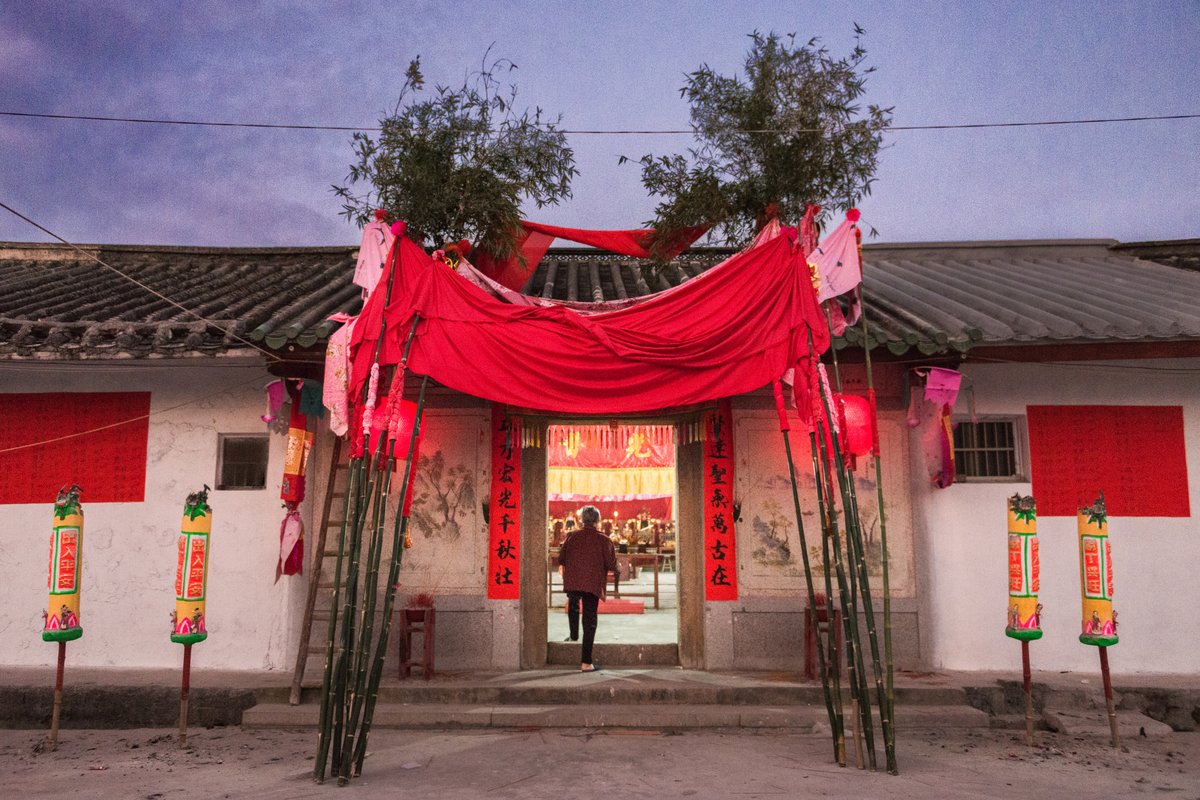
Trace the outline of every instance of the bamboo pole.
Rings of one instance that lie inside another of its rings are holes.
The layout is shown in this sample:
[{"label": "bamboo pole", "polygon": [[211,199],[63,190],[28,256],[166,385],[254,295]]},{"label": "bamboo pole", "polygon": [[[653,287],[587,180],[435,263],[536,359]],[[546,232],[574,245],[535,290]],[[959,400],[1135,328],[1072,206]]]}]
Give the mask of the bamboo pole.
[{"label": "bamboo pole", "polygon": [[366,692],[366,707],[354,752],[354,774],[361,774],[366,752],[367,739],[370,731],[388,646],[397,587],[403,556],[404,542],[410,516],[404,513],[404,506],[414,466],[415,446],[421,435],[422,421],[428,376],[422,378],[413,429],[410,438],[399,503],[399,513],[395,522],[390,565],[386,588],[382,624],[371,673]]},{"label": "bamboo pole", "polygon": [[67,641],[59,641],[55,685],[53,699],[51,726],[45,748],[50,751],[54,751],[57,747],[62,701]]},{"label": "bamboo pole", "polygon": [[[354,742],[365,705],[369,662],[374,632],[374,619],[377,600],[379,566],[381,560],[384,528],[386,523],[386,502],[389,495],[395,463],[395,440],[389,437],[390,418],[377,442],[376,457],[384,450],[386,440],[387,457],[382,482],[373,506],[371,540],[369,545],[367,570],[359,628],[359,638],[354,661],[354,682],[348,699],[349,715],[344,731],[338,780],[339,785],[344,785],[350,778],[353,764]],[[403,353],[401,364],[406,364],[419,319],[415,317]],[[402,493],[401,503],[406,492],[415,441],[414,437],[410,442],[405,473],[405,489]],[[403,393],[403,371],[393,381],[392,393]],[[393,403],[398,407],[400,398],[392,397],[389,404]],[[385,618],[390,618],[390,609],[385,609]],[[424,382],[421,397],[423,402]]]},{"label": "bamboo pole", "polygon": [[[349,532],[350,547],[355,556],[346,563],[346,606],[354,605],[357,588],[357,549],[361,536],[362,521],[366,511],[364,501],[370,497],[375,464],[372,460],[365,491],[361,488],[363,484],[364,457],[351,455],[350,478],[339,537],[339,546],[334,579],[334,592],[330,608],[330,618],[318,735],[318,746],[313,775],[315,782],[324,783],[326,762],[332,744],[332,763],[341,763],[340,737],[345,715],[344,685],[350,644],[353,640],[353,619],[343,612],[341,647],[335,651],[339,601],[347,536]],[[393,247],[384,296],[384,306],[390,301],[400,258],[400,247]],[[386,314],[382,314],[372,364],[378,365],[386,332]],[[360,400],[365,406],[370,385],[364,384]],[[410,341],[420,317],[414,317]]]},{"label": "bamboo pole", "polygon": [[191,644],[184,644],[180,701],[179,734],[178,740],[180,746],[185,746],[187,741],[188,714],[191,664]]},{"label": "bamboo pole", "polygon": [[818,451],[815,426],[809,433],[813,475],[816,489],[818,508],[821,519],[823,567],[825,587],[827,626],[829,642],[831,681],[833,690],[836,718],[835,734],[837,738],[837,753],[839,766],[846,766],[846,758],[844,728],[844,717],[840,681],[840,663],[841,649],[836,646],[839,628],[835,618],[832,584],[833,571],[831,549],[830,517],[824,496],[824,489],[818,459]]},{"label": "bamboo pole", "polygon": [[[885,735],[885,746],[889,774],[899,774],[895,755],[894,706],[894,670],[889,572],[889,556],[887,540],[886,511],[884,497],[876,402],[871,355],[870,336],[865,299],[860,288],[860,323],[863,339],[864,360],[872,427],[873,446],[872,450],[878,510],[881,554],[882,586],[882,608],[884,632],[884,649],[886,665],[886,680],[887,714],[892,723]],[[861,272],[863,268],[861,229],[855,226],[855,234]]]},{"label": "bamboo pole", "polygon": [[[852,720],[856,721],[852,728],[856,741],[860,734],[866,737],[873,767],[874,763],[873,733],[870,716],[870,707],[857,618],[842,556],[844,551],[838,529],[836,513],[832,500],[832,480],[829,474],[829,455],[825,448],[825,424],[817,421],[817,436],[822,476],[830,503],[830,535],[839,595],[847,656],[847,668],[852,700]],[[862,765],[861,755],[857,764]]]},{"label": "bamboo pole", "polygon": [[[366,574],[363,589],[358,628],[358,640],[351,668],[353,679],[346,702],[349,709],[342,739],[341,758],[338,774],[338,785],[344,785],[349,780],[352,763],[353,743],[363,708],[363,692],[365,688],[368,656],[373,635],[374,617],[378,587],[378,576],[385,519],[383,512],[389,492],[394,463],[394,440],[386,445],[388,451],[383,478],[377,484],[377,491],[374,497],[371,521],[371,538],[368,545]],[[385,446],[386,431],[380,433],[376,454],[382,452]]]},{"label": "bamboo pole", "polygon": [[840,751],[837,722],[826,663],[825,650],[819,633],[816,629],[816,601],[806,537],[803,521],[786,413],[782,391],[781,382],[776,378],[773,385],[787,461],[796,517],[801,552],[809,603],[808,607],[815,633],[815,638],[819,667],[821,674],[824,697],[830,722],[833,739],[835,760],[841,755]]},{"label": "bamboo pole", "polygon": [[[866,565],[861,523],[853,475],[844,462],[836,428],[832,428],[831,421],[834,455],[840,487],[843,497],[843,510],[845,515],[848,553],[858,574],[859,591],[862,601],[872,659],[872,664],[876,687],[879,712],[888,772],[892,774],[899,773],[895,758],[894,735],[894,726],[891,718],[889,696],[884,680],[879,654],[879,648],[873,604],[869,586],[869,571]],[[841,387],[836,351],[831,348],[837,386]],[[832,415],[830,400],[822,390],[821,395],[827,414]],[[830,311],[826,305],[825,310],[827,323],[832,336],[832,321]],[[874,764],[874,752],[870,757]]]}]

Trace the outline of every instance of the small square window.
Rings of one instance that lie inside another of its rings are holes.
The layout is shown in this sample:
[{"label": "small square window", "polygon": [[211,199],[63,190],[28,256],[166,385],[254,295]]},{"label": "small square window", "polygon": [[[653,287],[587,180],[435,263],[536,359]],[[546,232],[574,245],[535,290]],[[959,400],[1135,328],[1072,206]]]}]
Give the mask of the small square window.
[{"label": "small square window", "polygon": [[956,480],[981,481],[1013,482],[1025,480],[1025,463],[1021,418],[992,418],[975,421],[958,419],[954,431]]},{"label": "small square window", "polygon": [[219,439],[218,468],[216,488],[220,490],[261,489],[265,488],[269,449],[269,440],[267,435],[232,435],[220,434]]}]

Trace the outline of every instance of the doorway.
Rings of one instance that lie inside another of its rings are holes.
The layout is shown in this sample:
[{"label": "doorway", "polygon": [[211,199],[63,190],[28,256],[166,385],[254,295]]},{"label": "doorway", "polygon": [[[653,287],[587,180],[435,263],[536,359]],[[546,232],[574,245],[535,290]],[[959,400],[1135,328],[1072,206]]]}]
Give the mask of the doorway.
[{"label": "doorway", "polygon": [[612,539],[617,550],[617,571],[609,577],[606,600],[601,604],[596,645],[669,646],[676,652],[679,641],[679,571],[678,476],[676,468],[676,425],[613,422],[608,424],[551,424],[547,431],[546,513],[545,546],[547,571],[545,640],[551,648],[568,637],[566,602],[556,556],[563,542],[581,527],[579,513],[584,506],[594,506],[600,511],[601,531]]}]

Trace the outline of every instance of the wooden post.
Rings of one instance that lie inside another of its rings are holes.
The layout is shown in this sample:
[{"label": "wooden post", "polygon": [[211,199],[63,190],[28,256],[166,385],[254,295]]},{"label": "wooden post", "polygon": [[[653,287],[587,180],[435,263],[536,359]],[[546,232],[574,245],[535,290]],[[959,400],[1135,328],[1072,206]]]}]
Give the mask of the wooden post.
[{"label": "wooden post", "polygon": [[1110,726],[1111,738],[1111,745],[1115,747],[1119,746],[1118,728],[1109,665],[1107,655],[1107,646],[1098,647],[1107,712]]},{"label": "wooden post", "polygon": [[180,701],[179,734],[179,746],[185,746],[187,741],[188,713],[190,678],[191,644],[185,644],[184,647]]},{"label": "wooden post", "polygon": [[55,685],[53,701],[51,728],[46,745],[47,750],[54,751],[57,746],[62,700],[62,693],[65,667],[66,641],[60,641],[59,644]]},{"label": "wooden post", "polygon": [[1034,727],[1032,689],[1030,661],[1029,640],[1021,640],[1022,653],[1025,706],[1026,740],[1027,746],[1034,746]]}]

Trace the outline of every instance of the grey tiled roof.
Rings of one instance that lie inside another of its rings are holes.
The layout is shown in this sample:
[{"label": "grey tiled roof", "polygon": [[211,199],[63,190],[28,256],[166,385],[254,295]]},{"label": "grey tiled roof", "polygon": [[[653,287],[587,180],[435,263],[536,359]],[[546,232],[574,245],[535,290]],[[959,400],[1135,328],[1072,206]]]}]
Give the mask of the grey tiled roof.
[{"label": "grey tiled roof", "polygon": [[312,346],[338,327],[325,318],[334,311],[358,311],[360,289],[352,283],[356,252],[355,247],[224,248],[125,246],[81,246],[85,251],[214,323],[208,325],[68,246],[0,243],[0,357],[51,357],[64,358],[197,356],[247,348],[246,340],[271,351],[289,345]]},{"label": "grey tiled roof", "polygon": [[[1200,339],[1200,271],[1191,272],[1140,258],[1112,240],[872,244],[864,247],[864,291],[872,348],[883,347],[898,355],[913,349],[925,354],[964,350],[983,345]],[[524,287],[524,293],[563,300],[592,301],[598,288],[605,300],[645,294],[673,286],[728,257],[729,251],[699,251],[684,255],[646,284],[636,267],[638,260],[583,251],[550,253]],[[859,327],[849,329],[835,345],[861,347],[863,338]],[[1194,259],[1200,248],[1176,247],[1170,251],[1178,261],[1188,251]]]},{"label": "grey tiled roof", "polygon": [[[0,358],[122,358],[214,355],[247,347],[237,336],[270,350],[320,348],[336,325],[325,320],[332,312],[359,310],[359,288],[352,284],[356,247],[234,248],[84,246],[107,263],[213,321],[209,326],[64,245],[0,244]],[[1200,271],[1188,267],[1200,252],[1200,241],[1121,245],[1109,240],[867,245],[864,249],[866,302],[872,330],[870,345],[896,354],[954,352],[985,345],[1200,340]],[[523,289],[526,294],[587,302],[642,296],[681,283],[728,257],[730,250],[693,250],[647,279],[635,259],[589,250],[551,249]],[[854,327],[836,344],[862,346],[861,332]]]},{"label": "grey tiled roof", "polygon": [[[871,347],[884,346],[897,355],[913,348],[926,353],[990,345],[1186,340],[1200,338],[1200,274],[1137,258],[1114,249],[1112,240],[1080,240],[883,245],[864,247],[864,279],[869,317],[873,324]],[[858,330],[846,334],[848,343],[862,345]]]}]

